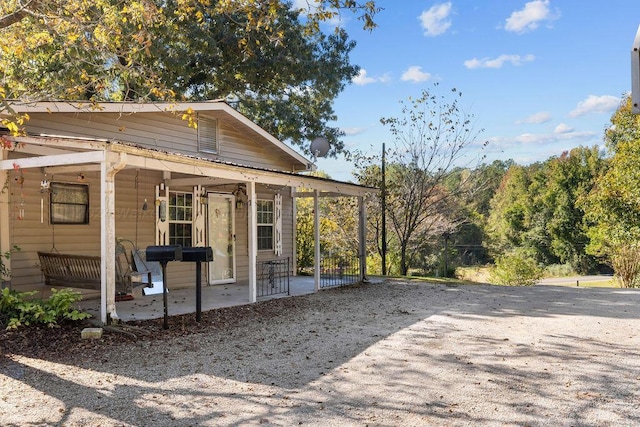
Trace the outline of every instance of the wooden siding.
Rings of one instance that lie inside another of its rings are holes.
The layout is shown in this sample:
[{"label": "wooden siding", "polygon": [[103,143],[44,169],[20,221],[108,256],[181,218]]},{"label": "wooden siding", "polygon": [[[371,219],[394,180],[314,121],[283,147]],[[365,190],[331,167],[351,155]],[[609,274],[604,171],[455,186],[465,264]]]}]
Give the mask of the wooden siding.
[{"label": "wooden siding", "polygon": [[[37,251],[49,251],[61,253],[92,255],[100,255],[100,220],[102,212],[101,206],[99,172],[85,172],[85,183],[90,186],[89,225],[51,225],[49,219],[49,194],[40,192],[40,181],[46,178],[40,171],[26,169],[19,172],[13,171],[10,185],[12,214],[10,220],[11,242],[22,249],[11,257],[12,277],[12,285],[15,289],[23,291],[43,288],[44,281],[39,269]],[[160,172],[125,170],[116,175],[116,203],[115,208],[116,236],[125,239],[124,245],[128,252],[132,249],[132,244],[141,249],[154,244],[155,222],[154,187],[162,178]],[[191,283],[187,279],[192,271],[195,276],[195,266],[184,264],[175,269],[173,265],[168,270],[169,281],[177,286]],[[56,182],[77,182],[77,175],[49,175],[46,179]],[[18,219],[19,206],[24,199],[24,219]],[[21,173],[24,177],[24,182],[20,187],[13,178]],[[43,204],[43,218],[41,223],[40,200]],[[147,210],[141,210],[145,199],[147,199]],[[84,294],[98,294],[97,292],[82,290]]]},{"label": "wooden siding", "polygon": [[[89,225],[51,225],[49,221],[49,194],[40,192],[40,183],[45,177],[48,181],[78,183],[76,174],[46,176],[38,169],[25,169],[20,171],[11,171],[9,184],[11,213],[10,222],[11,242],[22,249],[12,255],[11,266],[13,275],[12,288],[22,291],[46,289],[38,264],[38,251],[91,255],[100,255],[100,219],[102,212],[100,196],[100,176],[98,172],[84,172],[84,183],[89,185],[90,198]],[[155,187],[162,179],[162,172],[126,169],[116,174],[116,202],[115,206],[116,236],[128,240],[123,243],[128,251],[132,248],[131,243],[141,249],[154,244],[155,228]],[[293,202],[289,188],[273,189],[258,185],[257,196],[261,199],[271,199],[278,191],[283,197],[283,257],[293,257]],[[248,283],[248,260],[247,205],[236,211],[236,246],[237,280],[241,283]],[[167,272],[167,281],[169,288],[175,288],[195,286],[195,263],[168,263]],[[274,251],[259,251],[258,261],[272,260],[276,258]],[[209,188],[208,191],[231,193],[235,185],[224,187]],[[99,292],[79,289],[87,297],[98,296]],[[22,201],[24,210],[24,218],[18,219]],[[20,175],[25,179],[21,185],[14,179]],[[192,188],[175,188],[175,190],[192,191]],[[142,209],[146,198],[147,210]],[[43,208],[41,221],[41,199]]]},{"label": "wooden siding", "polygon": [[247,128],[237,124],[226,116],[219,113],[210,115],[218,119],[220,148],[218,154],[199,153],[197,149],[197,130],[189,127],[186,121],[171,113],[142,113],[121,115],[113,113],[85,112],[87,113],[32,113],[26,127],[28,132],[35,134],[42,134],[111,140],[134,144],[147,148],[170,152],[220,160],[255,167],[286,171],[292,171],[293,164],[289,157],[253,132],[247,132]]}]

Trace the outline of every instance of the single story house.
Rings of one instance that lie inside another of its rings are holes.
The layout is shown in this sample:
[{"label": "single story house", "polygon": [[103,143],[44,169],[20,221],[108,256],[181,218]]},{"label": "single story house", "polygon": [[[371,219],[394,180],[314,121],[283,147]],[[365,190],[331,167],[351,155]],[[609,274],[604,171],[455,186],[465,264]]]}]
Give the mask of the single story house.
[{"label": "single story house", "polygon": [[[360,279],[366,277],[365,263],[366,212],[363,200],[377,189],[304,174],[315,169],[312,162],[222,101],[176,103],[115,103],[57,102],[12,103],[14,111],[29,114],[25,135],[15,137],[0,129],[0,255],[19,247],[5,263],[10,263],[12,288],[18,290],[44,289],[56,283],[54,275],[42,274],[51,258],[68,281],[84,287],[84,269],[96,269],[93,288],[82,292],[101,298],[101,322],[118,321],[116,306],[119,283],[127,273],[132,284],[144,282],[143,270],[139,276],[119,263],[118,252],[130,242],[129,256],[140,255],[147,246],[178,245],[185,247],[211,246],[214,257],[202,270],[202,281],[207,284],[246,283],[250,303],[257,299],[256,281],[258,264],[286,259],[287,274],[295,274],[296,247],[295,240],[296,197],[313,197],[315,201],[315,282],[318,290],[320,258],[320,236],[317,202],[319,197],[357,197],[359,204]],[[195,263],[177,263],[168,264],[166,280],[174,287],[194,286]],[[67,264],[71,257],[77,258],[75,265]],[[98,262],[92,267],[84,264],[92,260]],[[59,253],[65,261],[54,258]]]}]

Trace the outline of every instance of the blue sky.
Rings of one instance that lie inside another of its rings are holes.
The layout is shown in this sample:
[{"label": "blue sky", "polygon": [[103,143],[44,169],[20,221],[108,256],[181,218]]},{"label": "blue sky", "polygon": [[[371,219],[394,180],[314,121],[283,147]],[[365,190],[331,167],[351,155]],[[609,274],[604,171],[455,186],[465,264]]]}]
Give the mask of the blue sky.
[{"label": "blue sky", "polygon": [[[333,124],[346,131],[344,141],[347,149],[380,150],[383,142],[390,146],[393,141],[387,127],[380,125],[380,117],[399,117],[400,101],[419,96],[423,89],[432,90],[436,81],[443,96],[454,87],[462,92],[462,107],[474,116],[475,127],[482,130],[478,144],[487,140],[486,161],[512,159],[522,165],[556,156],[574,147],[600,145],[604,131],[623,94],[631,91],[630,51],[640,20],[640,0],[613,0],[606,2],[587,0],[490,0],[437,2],[421,0],[376,0],[383,9],[376,18],[379,27],[371,32],[363,30],[361,22],[346,14],[341,22],[357,45],[351,55],[352,63],[361,66],[361,72],[338,98],[334,105],[338,120]],[[351,165],[340,159],[318,159],[318,168],[336,179],[351,180]]]}]

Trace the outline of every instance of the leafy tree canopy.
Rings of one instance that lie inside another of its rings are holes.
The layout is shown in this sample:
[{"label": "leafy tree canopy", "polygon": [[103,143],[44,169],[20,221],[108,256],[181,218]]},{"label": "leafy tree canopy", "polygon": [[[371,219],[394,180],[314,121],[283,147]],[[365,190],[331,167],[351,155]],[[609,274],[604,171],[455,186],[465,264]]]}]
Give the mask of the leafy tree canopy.
[{"label": "leafy tree canopy", "polygon": [[5,113],[4,125],[17,132],[20,118],[13,116],[8,99],[34,100],[149,101],[221,99],[232,95],[238,99],[237,108],[277,137],[301,145],[314,136],[323,135],[331,142],[333,155],[343,149],[340,131],[327,125],[334,117],[332,101],[358,71],[358,67],[350,64],[349,54],[355,45],[339,27],[329,35],[320,30],[320,23],[334,19],[343,13],[355,13],[368,31],[375,27],[374,17],[380,10],[373,1],[337,0],[309,1],[306,8],[294,9],[290,1],[279,0],[5,0],[0,6],[0,113]]}]

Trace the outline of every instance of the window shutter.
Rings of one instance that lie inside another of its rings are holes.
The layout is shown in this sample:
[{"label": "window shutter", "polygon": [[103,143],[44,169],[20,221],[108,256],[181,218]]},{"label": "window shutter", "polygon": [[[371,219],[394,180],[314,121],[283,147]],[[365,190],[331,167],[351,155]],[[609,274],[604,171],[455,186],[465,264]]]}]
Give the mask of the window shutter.
[{"label": "window shutter", "polygon": [[[157,185],[155,188],[156,196],[156,222],[155,245],[165,245],[169,243],[169,232],[168,209],[168,186],[161,187]],[[164,215],[165,220],[160,219]],[[161,213],[162,209],[165,211]]]},{"label": "window shutter", "polygon": [[197,247],[205,246],[205,228],[206,220],[205,222],[206,205],[202,202],[201,197],[205,197],[205,190],[199,185],[194,187],[194,211],[193,218],[194,236],[192,244]]},{"label": "window shutter", "polygon": [[217,154],[218,152],[218,123],[217,119],[202,117],[198,116],[198,152]]},{"label": "window shutter", "polygon": [[282,232],[282,197],[280,194],[276,194],[274,200],[274,223],[275,232],[274,251],[277,256],[281,256],[283,251]]}]

